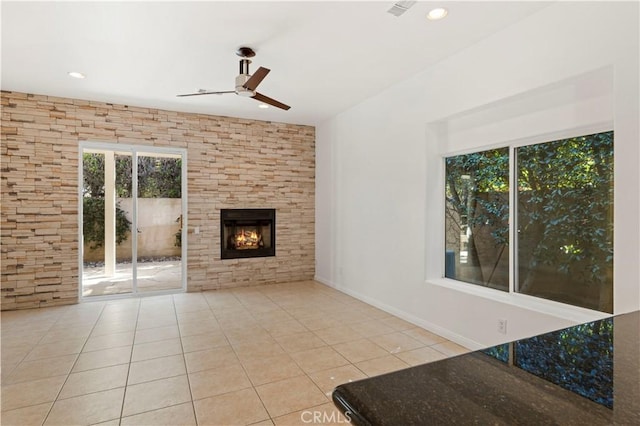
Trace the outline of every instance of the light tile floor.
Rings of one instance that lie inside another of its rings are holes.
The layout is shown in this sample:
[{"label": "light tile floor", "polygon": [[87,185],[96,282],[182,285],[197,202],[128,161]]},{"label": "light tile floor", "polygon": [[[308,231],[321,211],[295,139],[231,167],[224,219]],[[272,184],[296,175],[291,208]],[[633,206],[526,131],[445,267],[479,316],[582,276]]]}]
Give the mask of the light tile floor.
[{"label": "light tile floor", "polygon": [[333,406],[330,395],[335,385],[467,352],[465,348],[319,283],[301,282],[238,289],[92,302],[69,306],[2,312],[2,358],[1,425],[265,425],[344,424],[345,420]]}]

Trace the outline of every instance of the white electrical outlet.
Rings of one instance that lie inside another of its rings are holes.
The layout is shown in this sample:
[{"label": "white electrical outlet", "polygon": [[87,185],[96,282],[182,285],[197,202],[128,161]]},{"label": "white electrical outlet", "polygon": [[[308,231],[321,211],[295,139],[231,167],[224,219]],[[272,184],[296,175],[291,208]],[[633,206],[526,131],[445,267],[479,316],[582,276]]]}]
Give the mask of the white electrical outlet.
[{"label": "white electrical outlet", "polygon": [[497,331],[500,333],[505,334],[507,333],[507,320],[505,319],[498,319],[497,327]]},{"label": "white electrical outlet", "polygon": [[195,227],[194,230],[194,234],[198,234],[200,233],[200,229],[199,227]]}]

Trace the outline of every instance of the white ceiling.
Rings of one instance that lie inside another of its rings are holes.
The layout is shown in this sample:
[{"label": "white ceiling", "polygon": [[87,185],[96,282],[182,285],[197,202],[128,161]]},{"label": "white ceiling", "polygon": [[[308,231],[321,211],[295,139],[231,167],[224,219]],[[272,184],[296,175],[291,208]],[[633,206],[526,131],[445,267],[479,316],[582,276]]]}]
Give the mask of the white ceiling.
[{"label": "white ceiling", "polygon": [[[1,6],[2,32],[2,89],[172,110],[314,125],[346,109],[550,4],[546,2],[450,2],[419,2],[399,18],[386,13],[395,1],[353,1],[331,2],[290,1],[224,2],[3,2]],[[252,72],[260,66],[272,69],[257,91],[292,106],[289,111],[258,108],[259,102],[232,94],[177,98],[176,94],[194,92],[201,88],[213,90],[233,90],[238,68],[237,48],[246,45],[257,51],[250,68]],[[426,13],[439,4],[449,9],[448,18],[436,22],[425,20]],[[88,77],[83,80],[69,78],[68,71],[80,71]]]}]

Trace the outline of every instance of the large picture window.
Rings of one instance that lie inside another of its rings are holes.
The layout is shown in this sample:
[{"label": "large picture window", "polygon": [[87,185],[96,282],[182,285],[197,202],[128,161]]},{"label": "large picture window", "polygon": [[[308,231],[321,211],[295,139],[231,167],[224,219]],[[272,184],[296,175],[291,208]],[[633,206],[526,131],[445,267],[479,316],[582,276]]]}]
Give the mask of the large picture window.
[{"label": "large picture window", "polygon": [[[512,291],[609,313],[613,311],[613,131],[542,143],[511,148],[514,176],[509,176],[510,148],[504,148],[446,158],[445,277],[509,292],[509,256],[513,256],[513,278]],[[514,224],[509,223],[509,208],[513,210]],[[516,247],[509,250],[509,241]],[[510,192],[509,181],[514,183]]]}]

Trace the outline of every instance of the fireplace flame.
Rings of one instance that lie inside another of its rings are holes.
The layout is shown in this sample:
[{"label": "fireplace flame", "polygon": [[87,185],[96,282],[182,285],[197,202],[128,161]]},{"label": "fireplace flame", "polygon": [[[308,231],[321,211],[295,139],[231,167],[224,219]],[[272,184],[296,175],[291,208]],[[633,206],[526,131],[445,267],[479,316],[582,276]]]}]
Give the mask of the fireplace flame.
[{"label": "fireplace flame", "polygon": [[249,230],[241,229],[235,236],[235,243],[236,249],[244,249],[259,248],[261,242],[261,238],[255,230]]}]

